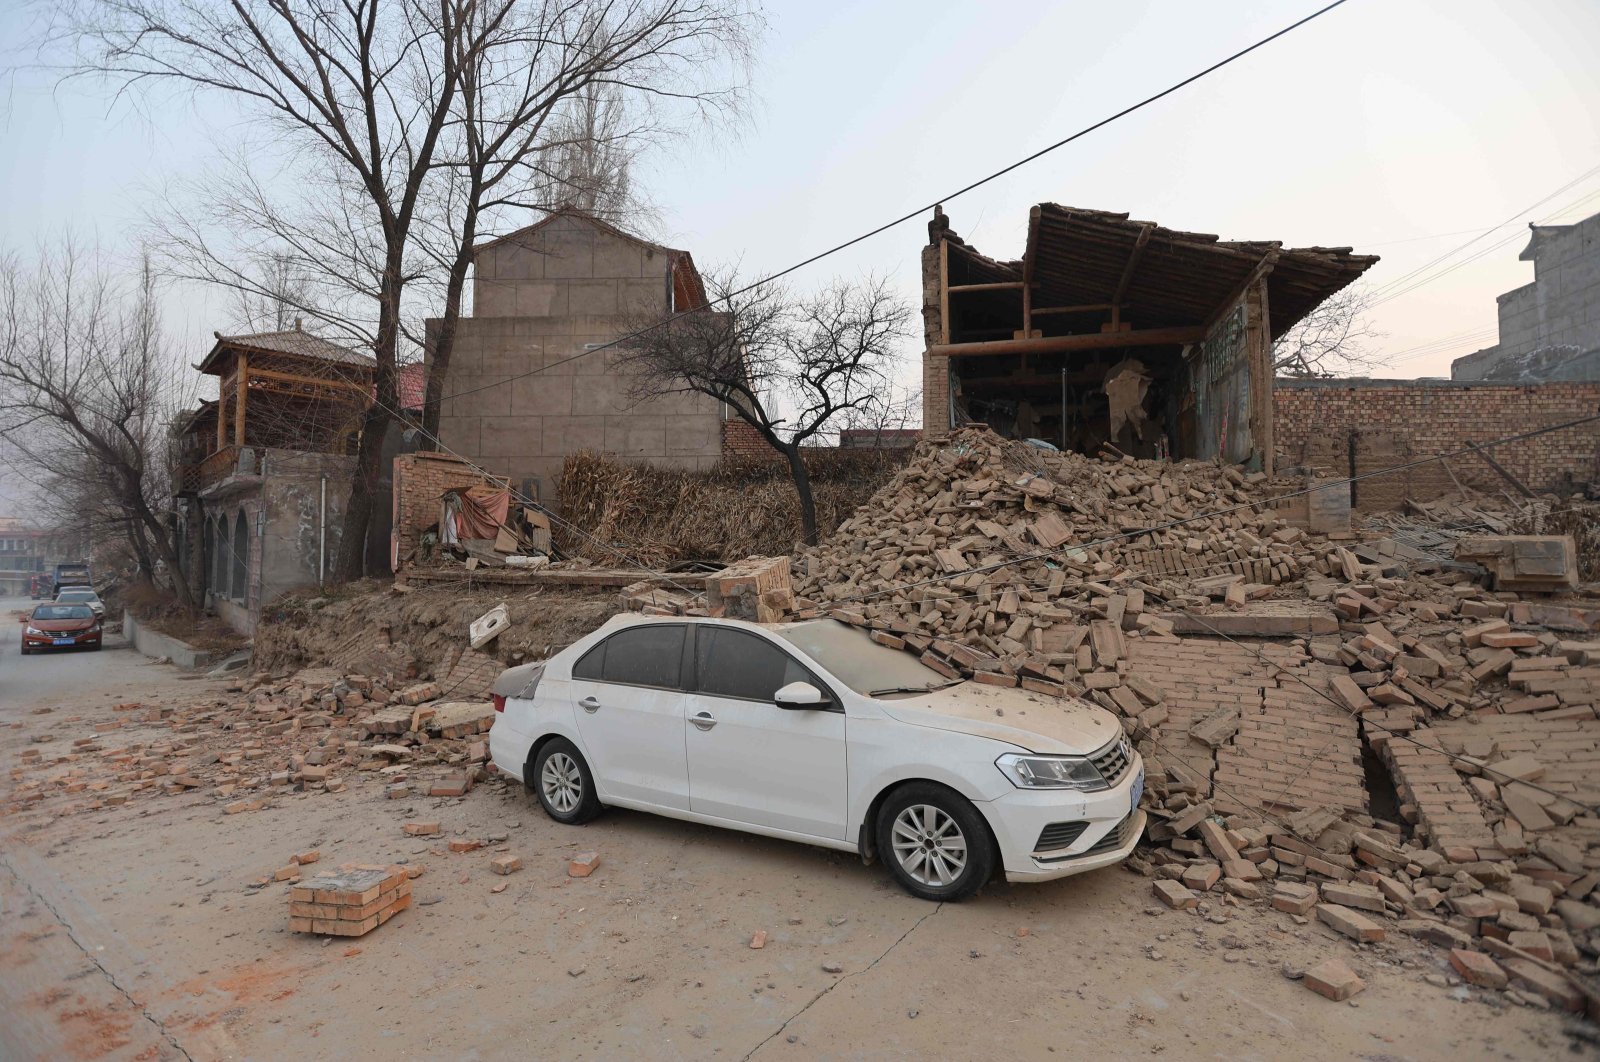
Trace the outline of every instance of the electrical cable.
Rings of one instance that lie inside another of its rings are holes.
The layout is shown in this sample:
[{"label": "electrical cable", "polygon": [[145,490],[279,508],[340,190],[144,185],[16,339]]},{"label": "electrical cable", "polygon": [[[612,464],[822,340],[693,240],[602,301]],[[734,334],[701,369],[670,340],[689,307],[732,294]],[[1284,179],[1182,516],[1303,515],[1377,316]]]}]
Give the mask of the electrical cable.
[{"label": "electrical cable", "polygon": [[626,343],[686,315],[708,309],[766,285],[923,215],[938,206],[962,196],[1174,93],[1286,35],[1342,5],[1347,0],[1334,0],[1323,7],[1168,87],[933,201],[731,292],[699,308],[672,313],[653,323],[603,344],[597,344],[578,353],[526,372],[443,396],[441,401],[462,397],[546,372],[597,352]]}]

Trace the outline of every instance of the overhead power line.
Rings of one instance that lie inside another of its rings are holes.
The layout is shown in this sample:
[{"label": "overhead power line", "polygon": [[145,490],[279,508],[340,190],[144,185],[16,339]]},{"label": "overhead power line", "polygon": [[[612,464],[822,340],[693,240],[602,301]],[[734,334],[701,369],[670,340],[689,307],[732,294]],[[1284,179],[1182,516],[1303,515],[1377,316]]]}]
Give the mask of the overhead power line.
[{"label": "overhead power line", "polygon": [[[1348,1],[1335,0],[1329,4],[1193,74],[1137,102],[937,199],[733,291],[701,308],[708,309],[778,280],[808,266],[926,214],[935,207],[981,187],[1073,142],[1167,97],[1309,23]],[[626,343],[697,310],[687,310],[667,315],[658,321],[603,344],[599,344],[552,363],[496,381],[444,395],[442,401],[501,387],[509,383],[543,373],[606,349]]]}]

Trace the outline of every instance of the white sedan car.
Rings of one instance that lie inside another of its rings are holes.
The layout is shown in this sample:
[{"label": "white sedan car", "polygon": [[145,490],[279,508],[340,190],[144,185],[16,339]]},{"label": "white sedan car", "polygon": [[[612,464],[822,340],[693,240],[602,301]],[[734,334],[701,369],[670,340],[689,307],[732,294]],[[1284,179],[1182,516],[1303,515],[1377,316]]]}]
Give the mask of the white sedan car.
[{"label": "white sedan car", "polygon": [[881,646],[862,631],[828,618],[782,625],[623,615],[544,662],[509,669],[496,681],[490,747],[495,766],[533,790],[547,813],[561,823],[581,824],[614,805],[882,858],[907,891],[930,900],[959,900],[976,892],[999,868],[1010,881],[1043,881],[1119,863],[1132,851],[1144,829],[1142,762],[1113,715],[1085,702],[946,678],[904,652]]}]

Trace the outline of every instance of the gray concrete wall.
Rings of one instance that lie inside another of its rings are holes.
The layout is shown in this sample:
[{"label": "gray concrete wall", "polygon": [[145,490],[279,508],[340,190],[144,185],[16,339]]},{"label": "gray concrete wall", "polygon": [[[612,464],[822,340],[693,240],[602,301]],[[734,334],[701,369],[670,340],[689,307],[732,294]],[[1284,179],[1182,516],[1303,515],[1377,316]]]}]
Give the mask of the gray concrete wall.
[{"label": "gray concrete wall", "polygon": [[[259,614],[260,607],[285,592],[318,584],[319,547],[325,527],[325,557],[329,571],[338,552],[343,518],[356,458],[342,455],[272,450],[266,454],[261,498],[266,516],[258,543],[260,559],[257,579],[258,597],[251,602],[251,611]],[[326,515],[322,514],[322,483],[326,480]]]},{"label": "gray concrete wall", "polygon": [[123,611],[123,634],[128,643],[142,654],[153,659],[167,659],[177,666],[190,669],[208,666],[214,662],[216,654],[198,649],[180,640],[142,625],[130,612]]},{"label": "gray concrete wall", "polygon": [[[1452,379],[1468,381],[1494,378],[1501,365],[1523,361],[1530,355],[1549,347],[1570,348],[1573,358],[1600,348],[1600,213],[1575,224],[1536,230],[1531,247],[1535,281],[1498,297],[1498,344],[1452,362]],[[1543,375],[1550,379],[1573,379],[1571,375]]]},{"label": "gray concrete wall", "polygon": [[[327,481],[325,555],[330,571],[337,552],[355,459],[351,456],[272,449],[263,452],[261,475],[251,484],[226,495],[203,499],[198,519],[225,517],[227,535],[206,544],[202,552],[207,562],[194,568],[206,578],[207,603],[219,616],[240,632],[251,635],[264,605],[285,592],[318,584],[319,541],[324,523],[321,501],[323,476]],[[246,550],[243,556],[243,587],[236,576],[234,528],[241,512],[246,524]]]},{"label": "gray concrete wall", "polygon": [[583,449],[607,451],[626,458],[689,468],[704,468],[716,463],[721,454],[720,405],[705,396],[685,395],[637,402],[631,396],[635,379],[618,368],[614,352],[600,351],[560,364],[589,347],[613,341],[640,318],[668,313],[668,273],[672,259],[661,249],[616,235],[576,217],[558,216],[543,226],[480,251],[476,264],[474,315],[460,321],[445,393],[472,392],[443,403],[439,435],[444,446],[521,488],[527,486],[551,501],[564,457]]}]

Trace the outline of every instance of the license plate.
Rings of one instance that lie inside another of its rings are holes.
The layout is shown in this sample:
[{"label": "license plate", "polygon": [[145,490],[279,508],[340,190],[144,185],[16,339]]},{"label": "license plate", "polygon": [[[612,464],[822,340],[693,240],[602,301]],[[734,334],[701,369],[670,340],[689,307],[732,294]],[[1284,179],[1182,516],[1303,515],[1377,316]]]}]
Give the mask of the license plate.
[{"label": "license plate", "polygon": [[74,639],[70,638],[57,638],[53,640],[53,645],[60,646],[74,644]]},{"label": "license plate", "polygon": [[1130,812],[1137,811],[1144,787],[1145,775],[1142,768],[1136,779],[1131,790],[1131,797]]}]

